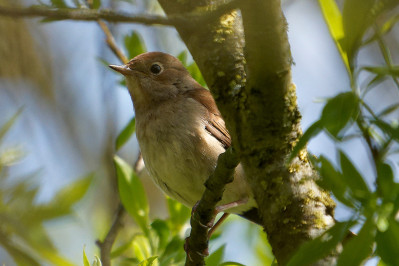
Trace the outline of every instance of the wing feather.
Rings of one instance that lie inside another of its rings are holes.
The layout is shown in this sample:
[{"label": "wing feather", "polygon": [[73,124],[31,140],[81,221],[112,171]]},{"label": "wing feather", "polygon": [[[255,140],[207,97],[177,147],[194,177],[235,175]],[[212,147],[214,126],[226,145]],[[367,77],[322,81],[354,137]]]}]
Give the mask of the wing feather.
[{"label": "wing feather", "polygon": [[195,100],[201,104],[207,109],[208,113],[207,119],[205,127],[208,132],[220,142],[225,149],[231,146],[231,137],[225,125],[225,123],[210,92],[204,88],[201,87],[185,91],[184,93],[186,97],[189,97]]}]

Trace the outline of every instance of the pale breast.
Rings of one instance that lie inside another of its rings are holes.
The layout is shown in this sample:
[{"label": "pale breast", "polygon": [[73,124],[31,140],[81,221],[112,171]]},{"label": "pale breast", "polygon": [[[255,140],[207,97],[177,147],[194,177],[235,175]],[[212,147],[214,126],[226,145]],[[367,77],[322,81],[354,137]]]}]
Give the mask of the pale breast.
[{"label": "pale breast", "polygon": [[[215,168],[218,155],[225,151],[218,140],[211,136],[205,128],[205,122],[200,118],[205,116],[205,108],[193,99],[182,98],[175,98],[173,104],[162,105],[145,114],[136,113],[137,131],[137,136],[145,164],[155,182],[166,194],[191,207],[200,199],[205,188],[204,183]],[[222,202],[223,204],[249,197],[250,193],[241,170],[236,174],[235,181],[227,186]],[[255,204],[250,201],[250,205],[238,209],[248,209]],[[179,105],[183,108],[175,108]]]}]

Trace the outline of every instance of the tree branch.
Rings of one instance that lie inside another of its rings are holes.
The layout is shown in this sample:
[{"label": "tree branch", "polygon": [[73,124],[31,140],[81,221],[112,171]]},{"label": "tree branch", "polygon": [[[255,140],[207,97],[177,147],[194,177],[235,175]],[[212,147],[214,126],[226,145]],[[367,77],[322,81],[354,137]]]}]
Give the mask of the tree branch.
[{"label": "tree branch", "polygon": [[[281,0],[253,0],[242,2],[241,8],[245,37],[245,53],[247,61],[247,83],[243,93],[246,101],[240,114],[240,125],[237,129],[240,139],[237,145],[242,161],[243,166],[259,207],[259,212],[262,218],[264,227],[273,250],[279,264],[285,265],[301,244],[320,235],[334,224],[333,212],[335,204],[327,192],[317,186],[315,180],[318,176],[309,163],[305,152],[297,157],[291,165],[287,165],[286,161],[301,134],[300,122],[301,116],[299,112],[296,100],[296,89],[291,78],[291,67],[292,61],[287,32],[287,23],[281,8]],[[333,255],[319,261],[319,265],[332,265]]]},{"label": "tree branch", "polygon": [[212,226],[215,216],[215,207],[222,197],[225,185],[233,181],[233,174],[239,162],[239,159],[231,147],[226,152],[219,155],[217,165],[215,170],[208,179],[205,184],[206,189],[201,199],[196,206],[190,221],[192,229],[188,241],[188,246],[185,266],[192,266],[205,265],[204,258],[204,252],[206,253],[208,249],[208,231],[210,226]]},{"label": "tree branch", "polygon": [[148,25],[152,25],[157,24],[161,25],[172,26],[179,21],[176,19],[169,19],[162,16],[150,15],[136,15],[104,9],[99,10],[79,8],[66,8],[54,9],[39,7],[30,7],[26,8],[22,7],[10,7],[0,6],[0,16],[19,17],[44,17],[57,20],[62,20],[93,21],[97,21],[101,19],[111,22],[138,23]]},{"label": "tree branch", "polygon": [[101,19],[109,22],[128,23],[138,23],[146,25],[155,25],[174,26],[179,25],[183,26],[190,22],[203,23],[216,18],[237,7],[238,0],[232,0],[224,4],[215,5],[211,10],[207,10],[207,12],[197,11],[183,15],[176,15],[167,18],[163,16],[153,15],[137,15],[105,9],[72,8],[62,8],[54,9],[36,6],[25,8],[27,7],[16,7],[0,6],[0,16],[19,17],[44,17],[49,19],[60,20],[97,21]]},{"label": "tree branch", "polygon": [[120,203],[113,223],[109,231],[103,241],[97,240],[96,243],[100,249],[100,253],[102,265],[105,266],[111,266],[111,256],[110,256],[113,244],[120,230],[123,226],[123,225],[122,221],[125,214],[126,213],[124,208],[121,203]]}]

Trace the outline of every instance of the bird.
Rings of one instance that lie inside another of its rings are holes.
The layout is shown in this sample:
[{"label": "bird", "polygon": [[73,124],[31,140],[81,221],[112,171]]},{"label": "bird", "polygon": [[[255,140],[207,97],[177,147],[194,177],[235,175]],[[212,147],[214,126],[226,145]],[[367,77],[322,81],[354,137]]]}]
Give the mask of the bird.
[{"label": "bird", "polygon": [[[218,156],[231,146],[231,138],[221,114],[210,91],[199,84],[177,58],[169,54],[161,52],[148,52],[136,56],[124,65],[109,65],[112,69],[124,75],[127,87],[133,103],[136,122],[136,135],[146,168],[156,185],[165,193],[172,198],[191,208],[200,200],[205,188],[204,183],[216,167]],[[256,223],[261,224],[253,194],[247,181],[243,167],[240,163],[235,169],[233,182],[226,185],[224,193],[218,206],[234,206],[222,211],[237,214]]]}]

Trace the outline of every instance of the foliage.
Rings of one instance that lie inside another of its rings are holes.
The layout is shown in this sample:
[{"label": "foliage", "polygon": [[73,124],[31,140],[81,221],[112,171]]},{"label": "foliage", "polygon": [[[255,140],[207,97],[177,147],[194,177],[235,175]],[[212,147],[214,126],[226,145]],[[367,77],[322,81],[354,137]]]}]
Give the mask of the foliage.
[{"label": "foliage", "polygon": [[[391,160],[399,141],[399,128],[396,122],[386,117],[397,110],[399,105],[395,104],[378,113],[373,110],[367,103],[366,95],[385,79],[390,78],[399,91],[398,72],[399,65],[393,65],[388,46],[384,40],[384,35],[390,31],[398,20],[398,15],[387,12],[399,5],[398,1],[345,0],[342,13],[334,0],[319,0],[320,6],[332,37],[337,46],[350,78],[349,91],[337,95],[328,100],[319,119],[305,132],[292,153],[291,160],[302,149],[310,139],[324,130],[337,145],[350,139],[357,138],[367,144],[367,149],[370,156],[370,162],[373,166],[375,187],[371,188],[367,185],[366,179],[354,165],[347,155],[337,147],[340,165],[336,166],[324,156],[318,157],[308,156],[320,175],[319,185],[332,192],[337,199],[352,211],[352,216],[348,221],[338,222],[329,230],[317,238],[303,245],[291,260],[290,265],[307,265],[328,254],[345,238],[350,227],[357,225],[361,227],[358,235],[346,241],[338,260],[338,265],[358,265],[372,257],[379,256],[381,264],[398,265],[398,257],[399,223],[397,217],[399,210],[399,185],[393,171],[396,164]],[[369,44],[376,41],[386,65],[378,66],[359,66],[357,62],[359,51]],[[370,82],[361,87],[360,72],[368,74]]]},{"label": "foliage", "polygon": [[91,183],[93,176],[90,174],[67,186],[58,192],[52,200],[47,203],[34,203],[38,192],[38,188],[31,180],[35,178],[35,174],[28,175],[22,179],[9,176],[9,171],[12,166],[17,164],[24,154],[19,147],[12,147],[4,148],[4,138],[11,128],[22,110],[20,109],[16,114],[0,127],[0,238],[0,244],[19,265],[41,265],[40,260],[45,260],[56,265],[73,265],[71,262],[59,255],[44,227],[44,223],[73,213],[72,207],[77,202],[85,195]]}]

